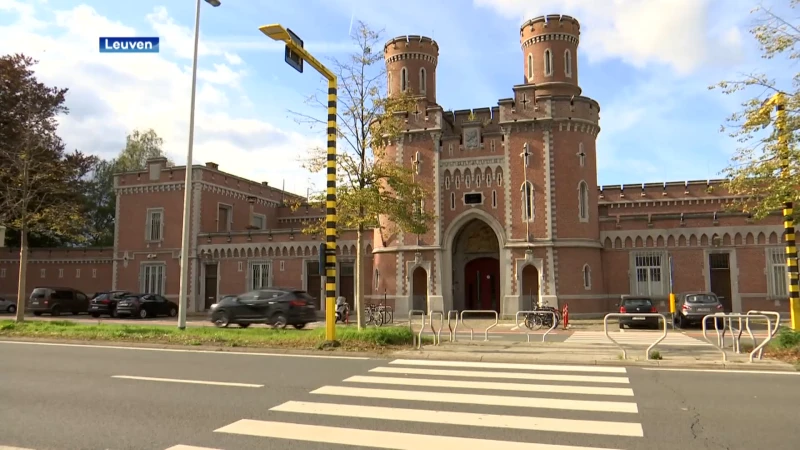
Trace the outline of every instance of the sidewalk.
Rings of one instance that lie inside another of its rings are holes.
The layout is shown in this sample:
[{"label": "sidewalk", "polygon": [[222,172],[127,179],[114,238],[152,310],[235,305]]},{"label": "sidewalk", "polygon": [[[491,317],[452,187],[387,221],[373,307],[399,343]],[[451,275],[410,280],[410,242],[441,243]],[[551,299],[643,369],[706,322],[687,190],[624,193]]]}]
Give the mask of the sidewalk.
[{"label": "sidewalk", "polygon": [[614,345],[582,345],[559,342],[543,342],[474,341],[450,343],[446,336],[441,345],[424,345],[421,350],[410,350],[394,352],[392,356],[402,358],[509,363],[540,363],[595,365],[616,365],[662,367],[709,369],[728,369],[774,371],[797,371],[792,365],[778,361],[767,359],[748,361],[748,353],[736,354],[729,350],[727,360],[723,363],[721,352],[713,346],[684,348],[678,347],[655,348],[664,359],[658,360],[645,360],[645,353],[647,346],[622,345],[627,352],[627,359],[622,359],[620,349]]}]

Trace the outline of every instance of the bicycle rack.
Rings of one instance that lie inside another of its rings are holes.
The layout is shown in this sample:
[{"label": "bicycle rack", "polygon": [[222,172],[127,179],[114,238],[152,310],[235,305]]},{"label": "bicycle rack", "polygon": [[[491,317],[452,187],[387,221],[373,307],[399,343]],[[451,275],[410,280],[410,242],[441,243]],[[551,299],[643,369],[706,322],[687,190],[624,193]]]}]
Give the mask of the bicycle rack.
[{"label": "bicycle rack", "polygon": [[[751,310],[746,313],[746,315],[766,315],[775,317],[775,325],[773,329],[768,331],[771,337],[774,338],[778,331],[780,327],[780,323],[781,317],[780,313],[773,311],[765,311]],[[756,340],[748,326],[748,330],[752,339],[754,348],[756,345]],[[763,347],[757,355],[758,359],[762,359],[763,355]]]},{"label": "bicycle rack", "polygon": [[[379,306],[379,312],[382,314],[383,318],[383,324],[389,324],[393,323],[393,309],[391,306],[381,305],[383,306]],[[388,316],[389,320],[386,320]]]},{"label": "bicycle rack", "polygon": [[663,325],[663,331],[659,338],[648,347],[646,351],[645,359],[650,360],[651,351],[661,342],[667,337],[668,330],[666,316],[660,313],[637,313],[633,314],[609,313],[604,317],[603,322],[604,332],[605,336],[621,350],[622,354],[622,359],[627,359],[627,352],[620,343],[615,340],[609,335],[608,324],[608,318],[616,318],[629,317],[632,315],[639,317],[657,317],[661,318],[661,322]]},{"label": "bicycle rack", "polygon": [[[757,314],[711,314],[702,318],[702,326],[703,336],[706,341],[713,345],[715,344],[709,338],[707,334],[708,329],[707,322],[709,318],[717,319],[723,317],[728,320],[737,319],[744,319],[746,328],[750,330],[750,320],[754,318],[763,319],[767,321],[767,327],[769,331],[772,331],[772,322],[768,314]],[[755,347],[749,354],[749,362],[752,363],[756,354],[762,354],[764,346],[771,341],[773,335],[769,332],[762,343]],[[724,348],[724,328],[722,335],[722,345],[720,345],[720,336],[717,322],[715,319],[715,329],[718,334],[718,339],[716,347],[722,354],[722,358],[723,362],[728,362],[727,354]],[[734,342],[734,348],[738,348],[738,343]]]},{"label": "bicycle rack", "polygon": [[[449,333],[450,342],[457,342],[457,331],[459,318],[459,314],[457,310],[449,310],[447,313],[447,322]],[[455,316],[455,327],[451,327],[451,317]]]},{"label": "bicycle rack", "polygon": [[466,313],[473,314],[493,314],[494,316],[495,322],[484,330],[485,337],[484,341],[489,341],[488,336],[490,330],[498,325],[499,321],[499,315],[497,311],[493,310],[463,310],[460,314],[460,321],[462,326],[468,328],[470,333],[470,340],[472,341],[474,337],[474,331],[472,327],[467,326],[464,322],[464,316]]},{"label": "bicycle rack", "polygon": [[[416,349],[421,349],[421,341],[422,333],[425,327],[425,318],[426,314],[424,310],[409,310],[409,328],[411,332],[413,337],[412,342],[412,346],[418,348]],[[413,328],[413,317],[417,315],[421,316],[421,326],[418,332],[415,332]]]},{"label": "bicycle rack", "polygon": [[[521,329],[524,327],[524,323],[520,325],[520,316],[524,314],[538,314],[542,313],[552,315],[553,317],[552,326],[543,334],[542,338],[542,342],[545,342],[547,335],[555,329],[557,325],[556,317],[556,313],[552,311],[546,310],[539,311],[520,311],[516,313],[515,320],[515,324],[517,328]],[[530,343],[531,339],[530,329],[526,328],[526,332],[527,342]]]},{"label": "bicycle rack", "polygon": [[[444,314],[442,311],[432,310],[428,312],[428,323],[430,327],[431,331],[433,335],[433,345],[436,346],[441,344],[441,333],[443,328],[444,320]],[[435,314],[440,318],[438,330],[434,329],[433,323]]]}]

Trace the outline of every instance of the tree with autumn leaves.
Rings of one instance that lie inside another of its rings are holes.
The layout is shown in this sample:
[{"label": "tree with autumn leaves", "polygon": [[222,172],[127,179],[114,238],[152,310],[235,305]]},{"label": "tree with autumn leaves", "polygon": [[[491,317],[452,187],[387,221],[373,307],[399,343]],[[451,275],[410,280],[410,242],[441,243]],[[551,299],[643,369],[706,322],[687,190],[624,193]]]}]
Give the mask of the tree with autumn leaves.
[{"label": "tree with autumn leaves", "polygon": [[[780,209],[786,201],[800,202],[800,190],[798,184],[800,173],[800,152],[796,145],[800,136],[800,73],[791,74],[779,73],[751,73],[735,80],[727,80],[710,87],[728,94],[753,93],[752,97],[742,103],[741,110],[732,114],[722,129],[741,144],[728,167],[723,172],[726,179],[723,185],[730,193],[739,197],[731,206],[740,211],[746,212],[759,220]],[[751,33],[760,45],[763,59],[794,61],[800,58],[800,21],[793,17],[783,17],[767,7],[760,6],[753,10],[758,20]],[[771,101],[780,92],[785,99],[785,124],[776,124],[775,106]],[[789,7],[796,8],[800,0],[789,0]]]},{"label": "tree with autumn leaves", "polygon": [[[363,327],[364,270],[365,232],[378,229],[384,241],[399,230],[423,235],[434,217],[418,207],[427,194],[425,187],[415,181],[413,171],[384,157],[385,149],[405,131],[405,118],[407,113],[414,108],[415,98],[411,92],[390,97],[386,93],[386,69],[381,45],[381,33],[373,30],[365,23],[359,22],[353,32],[354,52],[343,59],[334,59],[327,65],[338,78],[337,122],[339,147],[337,151],[338,178],[336,211],[338,216],[337,231],[355,230],[357,235],[355,276],[356,280],[354,304],[359,328]],[[302,161],[303,166],[313,173],[318,173],[326,166],[326,148],[313,148]],[[326,116],[292,112],[299,122],[315,125],[321,129],[327,126]],[[309,105],[327,109],[327,91],[322,91],[308,99]],[[322,234],[326,224],[322,220],[306,224],[304,233]],[[324,209],[324,191],[311,197],[309,202]]]}]

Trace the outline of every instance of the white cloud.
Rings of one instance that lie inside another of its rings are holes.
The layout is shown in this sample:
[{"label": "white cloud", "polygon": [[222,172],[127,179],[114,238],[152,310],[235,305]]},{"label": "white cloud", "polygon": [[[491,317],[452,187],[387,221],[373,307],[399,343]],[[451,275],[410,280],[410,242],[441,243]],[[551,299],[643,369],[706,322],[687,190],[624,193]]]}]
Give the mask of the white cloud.
[{"label": "white cloud", "polygon": [[726,0],[726,4],[717,3],[727,9],[726,14],[711,13],[711,0],[541,0],[534,2],[527,0],[473,0],[476,6],[489,8],[509,19],[527,19],[541,15],[555,13],[572,15],[582,22],[581,47],[591,61],[616,57],[631,65],[640,68],[653,63],[670,65],[678,74],[689,74],[702,65],[711,64],[728,64],[738,61],[741,56],[741,34],[733,18],[746,10],[742,10],[742,0]]},{"label": "white cloud", "polygon": [[[59,131],[68,147],[107,157],[113,157],[124,144],[126,133],[136,128],[153,128],[165,141],[165,150],[176,163],[184,164],[187,145],[191,68],[185,61],[175,62],[170,56],[190,57],[193,43],[191,30],[176,23],[163,8],[158,8],[148,17],[167,48],[166,54],[100,54],[97,47],[98,37],[103,35],[130,36],[151,35],[152,31],[135,28],[102,16],[91,7],[83,5],[67,10],[53,11],[55,19],[45,26],[33,26],[44,21],[43,7],[33,2],[4,2],[0,8],[18,14],[19,21],[7,26],[0,26],[0,54],[24,53],[41,61],[35,68],[38,77],[46,84],[70,88],[66,102],[72,114],[61,118]],[[252,103],[240,85],[247,72],[231,68],[246,65],[235,52],[201,47],[196,114],[195,162],[215,161],[222,170],[278,185],[283,177],[292,180],[286,187],[300,193],[305,192],[307,173],[298,166],[296,159],[309,147],[322,144],[322,140],[282,130],[258,118],[258,110],[238,107]]]}]

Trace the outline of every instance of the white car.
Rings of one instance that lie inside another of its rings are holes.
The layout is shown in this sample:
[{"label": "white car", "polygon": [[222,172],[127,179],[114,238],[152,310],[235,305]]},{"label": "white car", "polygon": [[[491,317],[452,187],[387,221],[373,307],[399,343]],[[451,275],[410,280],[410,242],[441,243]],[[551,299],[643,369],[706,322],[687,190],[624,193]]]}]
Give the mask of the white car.
[{"label": "white car", "polygon": [[17,306],[16,305],[16,300],[7,299],[0,297],[0,313],[5,312],[12,314],[16,313]]}]

